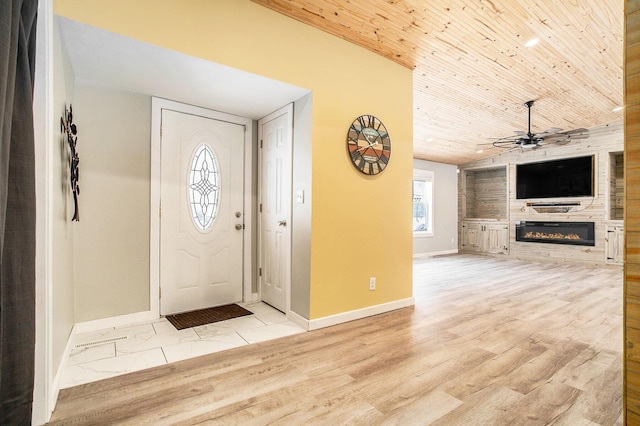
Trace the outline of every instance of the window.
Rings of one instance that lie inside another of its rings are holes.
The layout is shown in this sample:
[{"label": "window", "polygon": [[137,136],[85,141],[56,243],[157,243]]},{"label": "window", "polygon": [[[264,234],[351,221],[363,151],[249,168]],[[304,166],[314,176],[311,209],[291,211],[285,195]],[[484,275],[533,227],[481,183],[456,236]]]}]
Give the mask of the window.
[{"label": "window", "polygon": [[413,191],[413,223],[412,228],[416,236],[433,236],[433,178],[434,174],[432,171],[420,170],[414,170]]},{"label": "window", "polygon": [[217,215],[219,203],[219,192],[220,187],[219,178],[219,168],[216,156],[212,149],[208,145],[204,144],[197,148],[193,156],[189,176],[189,203],[192,217],[194,224],[200,231],[205,232],[211,228]]}]

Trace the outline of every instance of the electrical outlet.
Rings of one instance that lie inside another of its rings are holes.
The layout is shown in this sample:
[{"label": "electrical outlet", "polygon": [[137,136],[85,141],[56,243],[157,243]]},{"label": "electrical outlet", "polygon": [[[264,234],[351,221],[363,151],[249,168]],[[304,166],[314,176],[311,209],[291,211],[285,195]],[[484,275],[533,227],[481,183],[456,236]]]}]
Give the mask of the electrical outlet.
[{"label": "electrical outlet", "polygon": [[371,277],[370,279],[369,286],[369,290],[375,290],[376,286],[376,279],[375,277]]}]

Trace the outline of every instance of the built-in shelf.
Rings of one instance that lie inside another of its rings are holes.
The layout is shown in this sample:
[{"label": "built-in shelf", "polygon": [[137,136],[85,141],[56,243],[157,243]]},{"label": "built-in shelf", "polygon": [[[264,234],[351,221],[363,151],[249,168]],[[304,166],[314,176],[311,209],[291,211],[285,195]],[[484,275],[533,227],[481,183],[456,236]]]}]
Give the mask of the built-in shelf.
[{"label": "built-in shelf", "polygon": [[623,220],[624,216],[624,154],[620,152],[609,153],[609,220]]},{"label": "built-in shelf", "polygon": [[573,207],[572,206],[556,207],[546,207],[534,206],[533,209],[534,210],[538,213],[567,213],[571,211]]},{"label": "built-in shelf", "polygon": [[526,206],[530,207],[538,213],[566,213],[570,212],[573,208],[581,206],[581,202],[527,202]]},{"label": "built-in shelf", "polygon": [[579,202],[527,202],[526,204],[527,206],[542,207],[550,207],[563,206],[570,207],[579,206],[582,204]]},{"label": "built-in shelf", "polygon": [[506,166],[495,167],[479,169],[471,169],[463,170],[463,213],[465,218],[507,219],[507,170]]}]

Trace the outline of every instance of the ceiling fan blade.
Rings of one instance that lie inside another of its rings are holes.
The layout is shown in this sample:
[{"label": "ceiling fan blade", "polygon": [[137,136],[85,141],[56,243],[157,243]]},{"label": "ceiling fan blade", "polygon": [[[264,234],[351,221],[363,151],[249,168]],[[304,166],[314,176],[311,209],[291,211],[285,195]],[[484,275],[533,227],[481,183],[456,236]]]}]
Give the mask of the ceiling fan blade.
[{"label": "ceiling fan blade", "polygon": [[535,139],[536,138],[543,138],[547,137],[551,135],[562,133],[562,129],[560,128],[551,128],[539,133],[534,134]]},{"label": "ceiling fan blade", "polygon": [[589,136],[589,130],[585,128],[577,128],[579,129],[570,130],[572,131],[563,132],[564,134],[569,136],[573,139],[587,139]]},{"label": "ceiling fan blade", "polygon": [[564,132],[557,133],[544,139],[548,142],[561,145],[569,143],[570,142],[583,139],[587,139],[589,137],[589,133],[587,129],[583,128],[573,130]]},{"label": "ceiling fan blade", "polygon": [[492,142],[491,144],[496,147],[505,148],[511,146],[518,146],[522,144],[524,140],[525,139],[519,138],[502,138],[504,139],[499,139]]}]

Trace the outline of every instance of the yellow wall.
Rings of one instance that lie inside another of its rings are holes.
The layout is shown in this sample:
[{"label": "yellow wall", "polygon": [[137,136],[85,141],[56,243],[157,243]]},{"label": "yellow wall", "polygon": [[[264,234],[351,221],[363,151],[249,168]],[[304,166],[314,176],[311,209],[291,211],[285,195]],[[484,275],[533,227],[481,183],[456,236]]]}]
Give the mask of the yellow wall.
[{"label": "yellow wall", "polygon": [[[321,317],[410,297],[412,282],[411,182],[412,176],[412,72],[375,54],[245,0],[176,0],[159,2],[154,0],[55,0],[55,13],[85,23],[143,41],[310,89],[313,93],[312,204],[310,319]],[[384,122],[392,139],[392,162],[380,176],[368,177],[355,170],[348,160],[345,140],[348,127],[354,118],[363,114],[374,114]],[[371,276],[377,277],[377,291],[369,292],[368,283]]]}]

